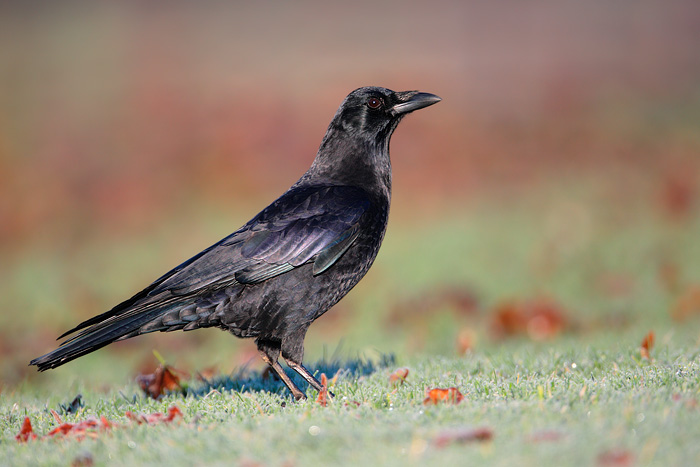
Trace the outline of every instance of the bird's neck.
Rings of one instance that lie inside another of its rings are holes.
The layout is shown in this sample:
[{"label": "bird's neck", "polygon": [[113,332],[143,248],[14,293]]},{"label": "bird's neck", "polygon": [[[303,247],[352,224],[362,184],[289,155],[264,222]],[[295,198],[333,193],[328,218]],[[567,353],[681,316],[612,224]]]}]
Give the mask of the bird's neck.
[{"label": "bird's neck", "polygon": [[310,169],[300,181],[309,180],[324,180],[334,184],[360,187],[368,192],[390,199],[391,193],[392,174],[388,140],[376,141],[360,138],[354,138],[332,132],[324,137],[316,157]]}]

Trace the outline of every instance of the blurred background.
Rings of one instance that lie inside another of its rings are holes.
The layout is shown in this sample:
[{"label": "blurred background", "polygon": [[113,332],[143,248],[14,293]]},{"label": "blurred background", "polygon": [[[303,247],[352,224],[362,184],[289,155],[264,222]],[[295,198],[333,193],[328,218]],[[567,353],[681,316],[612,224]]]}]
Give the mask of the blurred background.
[{"label": "blurred background", "polygon": [[416,89],[441,95],[444,102],[406,118],[393,137],[394,192],[391,222],[382,252],[366,279],[338,306],[312,326],[307,339],[307,361],[327,355],[428,352],[448,354],[487,351],[492,346],[570,342],[579,346],[605,336],[628,336],[636,344],[650,328],[667,344],[679,338],[698,345],[700,302],[700,4],[696,0],[442,2],[172,2],[4,1],[0,10],[0,388],[78,378],[91,384],[127,380],[154,360],[150,350],[156,348],[171,364],[194,371],[208,365],[224,373],[256,360],[254,345],[214,330],[147,336],[117,344],[48,374],[37,374],[27,361],[54,348],[56,335],[134,294],[164,272],[238,228],[296,180],[310,164],[331,117],[346,94],[359,86],[378,85],[397,90]]}]

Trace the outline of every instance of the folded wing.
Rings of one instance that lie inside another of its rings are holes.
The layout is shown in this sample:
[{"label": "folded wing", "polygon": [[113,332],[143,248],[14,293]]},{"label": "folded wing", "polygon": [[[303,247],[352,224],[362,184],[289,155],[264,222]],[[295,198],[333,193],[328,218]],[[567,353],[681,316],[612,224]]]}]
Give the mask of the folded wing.
[{"label": "folded wing", "polygon": [[107,327],[120,330],[116,333],[126,335],[145,322],[176,307],[189,305],[200,296],[215,290],[237,284],[257,284],[313,261],[313,275],[321,274],[334,264],[354,242],[359,234],[361,219],[371,205],[365,192],[358,188],[343,186],[315,186],[292,189],[279,198],[240,229],[162,276],[145,289],[109,311],[84,322],[60,337],[84,330],[67,341],[79,339]]}]

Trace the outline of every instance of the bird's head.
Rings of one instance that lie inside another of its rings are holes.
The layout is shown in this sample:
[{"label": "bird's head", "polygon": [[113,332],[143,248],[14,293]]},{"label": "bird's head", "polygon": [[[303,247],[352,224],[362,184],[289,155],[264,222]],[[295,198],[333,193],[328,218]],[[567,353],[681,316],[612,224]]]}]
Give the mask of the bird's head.
[{"label": "bird's head", "polygon": [[442,99],[432,94],[415,91],[396,92],[382,87],[363,87],[351,92],[342,103],[330,124],[311,167],[298,183],[318,183],[318,180],[333,181],[333,183],[360,186],[370,189],[382,189],[388,199],[390,195],[391,175],[391,164],[389,154],[389,143],[391,135],[402,118],[410,112],[435,104]]},{"label": "bird's head", "polygon": [[396,92],[382,87],[362,87],[350,93],[340,106],[331,124],[331,128],[335,127],[342,130],[351,135],[359,135],[388,143],[389,138],[402,118],[410,112],[438,103],[442,98],[432,94],[415,91]]}]

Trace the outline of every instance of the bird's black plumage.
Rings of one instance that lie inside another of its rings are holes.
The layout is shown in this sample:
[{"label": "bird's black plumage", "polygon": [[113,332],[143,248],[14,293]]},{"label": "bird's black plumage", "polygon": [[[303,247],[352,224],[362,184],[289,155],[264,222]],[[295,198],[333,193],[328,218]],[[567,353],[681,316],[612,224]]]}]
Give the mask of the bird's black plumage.
[{"label": "bird's black plumage", "polygon": [[366,273],[375,259],[383,239],[388,219],[391,194],[391,166],[389,156],[389,140],[398,123],[407,113],[437,103],[440,97],[415,91],[397,92],[378,87],[364,87],[351,92],[341,105],[329,126],[312,166],[290,189],[237,231],[168,272],[139,293],[108,311],[84,322],[59,337],[75,334],[53,351],[30,362],[41,371],[56,367],[116,341],[155,331],[191,330],[206,327],[219,327],[239,337],[255,338],[262,357],[286,384],[297,399],[305,396],[286,375],[278,362],[279,355],[315,388],[320,389],[320,384],[302,365],[304,337],[310,324],[341,299]]}]

